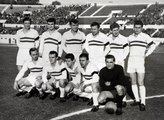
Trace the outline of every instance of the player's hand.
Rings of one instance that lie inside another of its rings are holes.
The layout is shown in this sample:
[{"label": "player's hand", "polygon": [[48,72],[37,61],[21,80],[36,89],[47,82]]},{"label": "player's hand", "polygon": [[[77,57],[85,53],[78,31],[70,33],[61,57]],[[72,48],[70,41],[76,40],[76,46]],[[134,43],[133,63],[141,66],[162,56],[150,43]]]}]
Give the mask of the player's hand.
[{"label": "player's hand", "polygon": [[18,90],[19,89],[18,84],[17,80],[16,82],[15,80],[13,88],[16,90]]},{"label": "player's hand", "polygon": [[110,86],[111,84],[112,83],[108,81],[106,82],[105,83],[106,86]]},{"label": "player's hand", "polygon": [[82,92],[84,92],[86,87],[88,86],[84,84],[84,80],[80,85],[80,88]]}]

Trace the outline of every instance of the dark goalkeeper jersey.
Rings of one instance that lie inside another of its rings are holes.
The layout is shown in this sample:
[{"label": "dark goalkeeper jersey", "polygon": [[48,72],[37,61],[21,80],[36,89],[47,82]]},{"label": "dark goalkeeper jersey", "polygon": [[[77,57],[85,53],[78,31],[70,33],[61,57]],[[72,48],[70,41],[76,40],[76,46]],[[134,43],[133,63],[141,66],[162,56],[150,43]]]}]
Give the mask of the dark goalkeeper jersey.
[{"label": "dark goalkeeper jersey", "polygon": [[[124,73],[123,68],[122,66],[118,65],[115,64],[114,68],[110,69],[109,69],[106,67],[105,67],[101,69],[99,74],[100,78],[99,82],[100,86],[100,90],[103,91],[107,91],[114,90],[116,85],[124,85],[125,83],[125,77]],[[105,82],[110,82],[110,85],[109,86],[105,85]]]}]

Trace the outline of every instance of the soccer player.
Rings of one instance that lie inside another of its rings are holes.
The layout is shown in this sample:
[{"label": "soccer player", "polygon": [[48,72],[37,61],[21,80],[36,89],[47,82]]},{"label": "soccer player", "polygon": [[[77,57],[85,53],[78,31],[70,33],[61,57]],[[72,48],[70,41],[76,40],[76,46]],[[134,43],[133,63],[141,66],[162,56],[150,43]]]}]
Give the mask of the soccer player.
[{"label": "soccer player", "polygon": [[[133,34],[129,36],[128,41],[129,39],[130,52],[128,60],[128,64],[127,71],[130,75],[130,76],[132,83],[132,90],[134,94],[135,98],[135,100],[133,104],[131,104],[132,106],[139,105],[140,107],[140,111],[145,111],[145,104],[146,91],[144,83],[145,73],[145,57],[146,57],[152,53],[155,48],[155,45],[150,36],[142,32],[143,28],[143,24],[142,21],[138,20],[136,21],[134,21],[134,32]],[[140,95],[140,100],[139,98]],[[140,101],[141,99],[141,103]]]},{"label": "soccer player", "polygon": [[[110,44],[110,52],[107,54],[113,55],[115,58],[115,64],[121,65],[124,69],[125,67],[125,60],[127,57],[129,53],[129,47],[127,38],[122,35],[119,33],[120,29],[119,23],[118,25],[115,21],[114,24],[113,22],[110,26],[111,33],[108,37],[108,40]],[[126,106],[126,95],[123,100],[123,106]]]},{"label": "soccer player", "polygon": [[[43,60],[39,59],[39,54],[37,48],[32,48],[29,50],[29,54],[31,55],[32,60],[30,61],[25,62],[25,63],[22,68],[18,74],[15,79],[14,85],[14,89],[19,90],[19,93],[16,94],[16,96],[20,96],[25,94],[26,93],[25,99],[26,98],[30,98],[32,96],[35,89],[35,87],[39,90],[40,90],[42,82],[42,72],[43,66],[42,61]],[[29,70],[30,71],[27,77],[24,77],[24,75],[27,70]]]},{"label": "soccer player", "polygon": [[16,61],[16,66],[17,64],[18,71],[20,71],[22,67],[25,62],[31,60],[30,54],[29,53],[29,49],[33,47],[36,47],[36,49],[39,45],[39,40],[38,42],[39,37],[38,32],[30,27],[31,25],[31,19],[26,17],[26,18],[23,19],[23,22],[24,28],[21,29],[17,31],[16,35],[17,39],[16,38],[17,42],[17,45],[19,49],[18,50]]},{"label": "soccer player", "polygon": [[82,76],[81,85],[80,83],[80,88],[82,92],[87,92],[88,94],[88,92],[92,94],[93,102],[93,106],[91,110],[93,112],[95,112],[99,110],[99,106],[98,103],[97,98],[99,94],[98,87],[99,76],[98,75],[98,68],[93,64],[89,61],[89,57],[87,53],[83,53],[79,56],[80,66],[81,64],[80,72]]},{"label": "soccer player", "polygon": [[[78,91],[80,85],[81,77],[79,70],[79,67],[75,61],[75,58],[73,54],[71,53],[67,53],[69,54],[66,54],[65,58],[66,64],[66,68],[68,72],[68,81],[69,81],[65,88],[65,90],[67,94],[68,97],[70,94],[70,97],[72,93],[76,94],[76,91]],[[74,101],[78,100],[78,97],[75,95],[73,98]]]},{"label": "soccer player", "polygon": [[[54,88],[59,88],[60,90],[60,102],[64,102],[66,101],[65,96],[65,88],[67,80],[67,74],[65,66],[62,64],[64,63],[60,64],[59,64],[57,60],[58,58],[58,53],[55,51],[50,51],[49,54],[49,58],[50,64],[45,66],[43,69],[43,73],[42,78],[43,76],[43,82],[44,82],[42,86],[43,91],[48,91],[50,94],[51,92],[50,99],[55,99],[57,91],[54,91]],[[43,96],[44,99],[44,94],[42,97],[41,95],[41,100]]]},{"label": "soccer player", "polygon": [[61,34],[57,31],[55,29],[56,20],[54,18],[50,18],[47,20],[47,24],[48,30],[43,33],[40,38],[40,42],[39,53],[43,60],[44,65],[45,64],[49,64],[49,52],[52,51],[57,51],[58,55],[60,56],[62,52],[61,45]]},{"label": "soccer player", "polygon": [[95,22],[92,22],[94,23],[91,23],[90,28],[91,26],[91,33],[86,36],[86,41],[84,47],[87,52],[88,52],[90,59],[91,62],[97,66],[99,70],[105,66],[105,59],[104,61],[105,56],[110,50],[109,41],[108,43],[107,37],[104,33],[100,32],[100,27],[99,23]]},{"label": "soccer player", "polygon": [[127,38],[119,33],[120,29],[120,28],[119,24],[118,24],[114,22],[114,23],[110,25],[111,34],[108,36],[108,40],[110,44],[110,52],[107,54],[110,54],[114,56],[116,61],[115,60],[115,64],[119,64],[120,65],[124,68],[125,64],[125,62],[124,64],[126,58],[129,53],[129,49],[128,42]]},{"label": "soccer player", "polygon": [[100,71],[99,76],[100,78],[99,83],[100,89],[100,93],[98,97],[98,102],[101,104],[108,102],[110,100],[112,100],[116,102],[117,104],[117,108],[116,113],[117,115],[121,115],[122,113],[122,100],[125,94],[125,90],[126,92],[124,85],[125,79],[123,67],[119,65],[115,64],[115,57],[112,55],[106,55],[105,59],[106,67],[102,68]]},{"label": "soccer player", "polygon": [[76,19],[71,19],[69,23],[69,24],[71,28],[71,29],[63,34],[62,39],[62,44],[63,50],[67,53],[73,53],[73,55],[74,55],[77,62],[79,62],[79,56],[82,52],[83,46],[84,41],[85,43],[85,34],[81,31],[80,31],[78,27],[79,27],[79,21]]}]

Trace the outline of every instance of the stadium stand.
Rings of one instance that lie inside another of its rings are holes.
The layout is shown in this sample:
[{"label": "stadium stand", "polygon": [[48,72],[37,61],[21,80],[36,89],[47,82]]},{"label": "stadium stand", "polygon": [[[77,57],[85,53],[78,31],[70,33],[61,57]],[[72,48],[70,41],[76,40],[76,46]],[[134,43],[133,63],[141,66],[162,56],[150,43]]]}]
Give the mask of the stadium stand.
[{"label": "stadium stand", "polygon": [[0,14],[2,11],[5,7],[6,6],[1,6],[0,4]]},{"label": "stadium stand", "polygon": [[101,24],[102,22],[108,18],[109,17],[95,17],[97,18],[91,17],[87,17],[89,18],[78,18],[80,24],[91,24],[91,23],[96,21],[97,22]]},{"label": "stadium stand", "polygon": [[95,12],[103,6],[99,6],[95,5],[91,7],[87,10],[87,11],[80,15],[83,16],[89,16],[93,14]]},{"label": "stadium stand", "polygon": [[121,13],[124,15],[134,15],[138,14],[141,10],[145,9],[147,5],[121,5],[111,6],[108,5],[106,6],[94,15],[95,16],[107,16],[113,11],[119,10],[123,12]]}]

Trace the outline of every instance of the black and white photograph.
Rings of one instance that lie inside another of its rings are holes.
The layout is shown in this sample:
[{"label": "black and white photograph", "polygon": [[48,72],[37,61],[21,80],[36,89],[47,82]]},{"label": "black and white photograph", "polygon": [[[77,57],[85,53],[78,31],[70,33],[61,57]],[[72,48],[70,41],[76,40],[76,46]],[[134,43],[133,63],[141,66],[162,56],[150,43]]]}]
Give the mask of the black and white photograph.
[{"label": "black and white photograph", "polygon": [[0,120],[164,120],[164,35],[164,0],[0,0],[0,93]]}]

